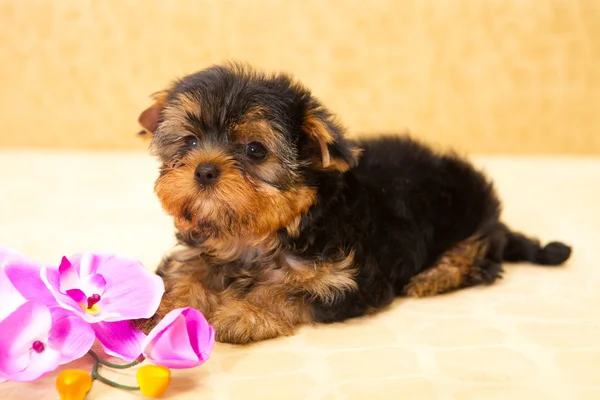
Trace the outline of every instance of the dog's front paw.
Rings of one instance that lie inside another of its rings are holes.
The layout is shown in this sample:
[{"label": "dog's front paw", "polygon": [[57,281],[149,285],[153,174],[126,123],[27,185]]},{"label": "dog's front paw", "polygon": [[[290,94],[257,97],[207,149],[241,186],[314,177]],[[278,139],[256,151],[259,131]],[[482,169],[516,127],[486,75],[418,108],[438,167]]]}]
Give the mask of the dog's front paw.
[{"label": "dog's front paw", "polygon": [[274,338],[280,336],[287,336],[293,334],[294,330],[293,326],[267,313],[262,313],[261,311],[242,303],[236,303],[224,307],[216,311],[211,317],[209,321],[214,327],[217,341],[221,342],[237,344],[244,344]]}]

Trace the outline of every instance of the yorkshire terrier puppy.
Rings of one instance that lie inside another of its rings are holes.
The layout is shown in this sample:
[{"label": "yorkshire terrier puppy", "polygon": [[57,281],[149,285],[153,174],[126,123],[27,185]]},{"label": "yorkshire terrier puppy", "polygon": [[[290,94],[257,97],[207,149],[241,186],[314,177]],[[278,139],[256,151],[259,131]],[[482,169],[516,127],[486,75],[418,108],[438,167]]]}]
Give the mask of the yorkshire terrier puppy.
[{"label": "yorkshire terrier puppy", "polygon": [[502,275],[502,261],[526,261],[544,265],[559,265],[570,257],[571,248],[557,241],[542,247],[538,241],[514,232],[500,221],[500,202],[490,181],[470,163],[453,154],[439,154],[409,137],[386,137],[358,141],[348,140],[332,114],[303,86],[285,74],[266,75],[238,65],[215,66],[178,80],[166,90],[154,95],[155,103],[138,117],[146,135],[151,135],[151,150],[163,163],[154,189],[164,208],[174,219],[180,247],[167,256],[157,270],[167,288],[156,317],[138,323],[146,331],[173,308],[191,306],[203,312],[216,331],[218,341],[244,343],[292,334],[298,325],[306,323],[331,323],[376,312],[390,304],[396,296],[429,296],[479,284],[491,284]]}]

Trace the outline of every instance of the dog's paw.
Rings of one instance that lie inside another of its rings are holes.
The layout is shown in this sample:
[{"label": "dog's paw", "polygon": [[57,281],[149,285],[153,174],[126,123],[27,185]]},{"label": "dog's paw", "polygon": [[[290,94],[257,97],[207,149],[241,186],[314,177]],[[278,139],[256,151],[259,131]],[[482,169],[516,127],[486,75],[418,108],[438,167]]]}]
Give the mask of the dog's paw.
[{"label": "dog's paw", "polygon": [[237,344],[245,344],[277,337],[291,335],[294,330],[293,326],[286,324],[282,321],[271,315],[250,309],[246,306],[236,304],[224,307],[216,311],[209,321],[214,326],[217,341],[221,342]]}]

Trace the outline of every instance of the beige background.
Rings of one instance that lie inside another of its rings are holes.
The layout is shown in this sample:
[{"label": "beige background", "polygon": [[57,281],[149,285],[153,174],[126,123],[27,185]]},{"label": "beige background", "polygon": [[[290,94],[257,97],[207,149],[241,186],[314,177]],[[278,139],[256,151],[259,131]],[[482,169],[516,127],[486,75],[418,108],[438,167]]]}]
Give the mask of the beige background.
[{"label": "beige background", "polygon": [[135,138],[137,114],[148,104],[148,95],[166,85],[171,79],[228,59],[247,61],[259,67],[293,72],[336,112],[353,133],[411,130],[415,135],[469,152],[490,153],[600,153],[600,0],[498,0],[306,1],[263,0],[163,1],[0,0],[0,146],[106,149],[142,149],[145,145]]}]

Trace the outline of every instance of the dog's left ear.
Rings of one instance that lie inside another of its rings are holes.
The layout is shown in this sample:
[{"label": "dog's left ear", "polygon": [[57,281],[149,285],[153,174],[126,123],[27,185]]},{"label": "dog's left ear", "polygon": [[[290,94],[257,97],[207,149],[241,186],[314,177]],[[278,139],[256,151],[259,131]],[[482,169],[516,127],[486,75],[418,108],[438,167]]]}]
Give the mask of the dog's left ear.
[{"label": "dog's left ear", "polygon": [[312,144],[313,151],[317,151],[320,157],[313,162],[318,169],[344,172],[357,165],[361,150],[355,145],[349,142],[344,136],[344,131],[342,127],[336,123],[332,115],[323,107],[315,102],[308,107],[304,116],[303,128],[306,135]]},{"label": "dog's left ear", "polygon": [[160,119],[162,110],[165,106],[169,93],[168,91],[163,91],[155,93],[151,96],[154,102],[151,106],[146,109],[139,115],[138,120],[143,129],[139,134],[144,136],[151,137],[157,129]]}]

